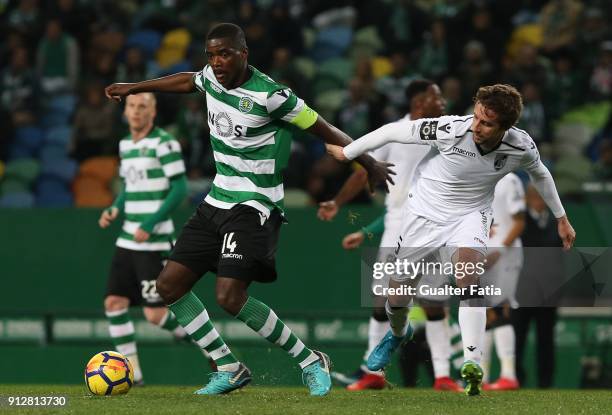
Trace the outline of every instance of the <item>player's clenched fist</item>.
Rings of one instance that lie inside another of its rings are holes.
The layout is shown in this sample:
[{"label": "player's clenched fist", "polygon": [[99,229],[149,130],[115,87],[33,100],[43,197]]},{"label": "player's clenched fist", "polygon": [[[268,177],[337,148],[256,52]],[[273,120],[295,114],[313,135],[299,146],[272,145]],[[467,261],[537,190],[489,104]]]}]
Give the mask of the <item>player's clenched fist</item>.
[{"label": "player's clenched fist", "polygon": [[130,94],[130,90],[134,84],[131,83],[115,83],[105,88],[105,94],[107,98],[115,100],[120,102],[122,98]]},{"label": "player's clenched fist", "polygon": [[106,209],[104,210],[101,215],[99,219],[99,226],[102,228],[107,228],[111,223],[111,222],[117,218],[119,212],[118,208],[114,207],[110,207],[112,208]]},{"label": "player's clenched fist", "polygon": [[331,221],[335,217],[338,212],[339,208],[337,204],[333,199],[329,201],[321,202],[318,209],[317,213],[317,217],[321,220],[326,221]]},{"label": "player's clenched fist", "polygon": [[343,238],[342,243],[343,249],[350,250],[358,248],[363,242],[365,238],[364,232],[359,231],[347,235]]}]

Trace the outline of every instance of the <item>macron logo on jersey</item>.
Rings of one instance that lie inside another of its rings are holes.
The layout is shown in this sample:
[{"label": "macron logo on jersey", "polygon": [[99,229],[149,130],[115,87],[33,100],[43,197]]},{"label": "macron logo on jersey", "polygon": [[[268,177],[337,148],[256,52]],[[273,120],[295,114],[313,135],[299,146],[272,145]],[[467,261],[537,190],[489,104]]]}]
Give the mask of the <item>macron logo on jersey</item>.
[{"label": "macron logo on jersey", "polygon": [[452,149],[453,153],[457,153],[461,155],[473,158],[476,158],[476,153],[471,151],[470,151],[454,146]]},{"label": "macron logo on jersey", "polygon": [[224,237],[221,252],[222,258],[227,259],[234,259],[243,260],[243,254],[234,253],[238,245],[236,240],[234,240],[234,232],[225,233]]}]

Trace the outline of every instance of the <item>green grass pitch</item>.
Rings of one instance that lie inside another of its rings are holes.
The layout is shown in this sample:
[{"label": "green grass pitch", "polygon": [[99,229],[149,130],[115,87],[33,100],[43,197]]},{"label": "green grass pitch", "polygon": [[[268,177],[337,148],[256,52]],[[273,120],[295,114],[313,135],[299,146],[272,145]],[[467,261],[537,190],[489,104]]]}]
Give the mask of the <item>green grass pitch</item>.
[{"label": "green grass pitch", "polygon": [[[490,392],[478,397],[468,397],[463,395],[423,389],[395,389],[379,391],[349,392],[337,387],[325,398],[311,398],[305,388],[273,387],[250,386],[229,395],[208,397],[192,395],[194,387],[178,386],[148,386],[132,389],[126,396],[98,397],[90,395],[83,386],[45,385],[0,385],[0,413],[13,414],[143,414],[147,415],[162,414],[195,414],[199,415],[222,414],[226,415],[243,414],[320,414],[468,414],[472,415],[487,414],[603,414],[612,412],[612,392],[602,390],[525,390],[514,392]],[[63,395],[68,397],[67,406],[62,408],[8,408],[7,396],[44,396]]]}]

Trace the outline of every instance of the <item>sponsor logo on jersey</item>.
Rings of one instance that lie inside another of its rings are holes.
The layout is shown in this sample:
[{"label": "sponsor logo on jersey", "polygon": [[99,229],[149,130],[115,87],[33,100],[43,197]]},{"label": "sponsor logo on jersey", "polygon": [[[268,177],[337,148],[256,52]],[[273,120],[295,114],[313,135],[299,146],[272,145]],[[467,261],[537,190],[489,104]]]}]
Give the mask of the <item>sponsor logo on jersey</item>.
[{"label": "sponsor logo on jersey", "polygon": [[238,124],[234,125],[234,123],[230,116],[225,112],[216,113],[209,111],[208,114],[208,119],[212,131],[214,127],[215,134],[220,137],[227,138],[232,136],[239,137],[243,136],[244,132],[244,126]]},{"label": "sponsor logo on jersey", "polygon": [[501,154],[497,154],[494,161],[494,166],[495,170],[500,170],[505,166],[508,156],[506,155]]},{"label": "sponsor logo on jersey", "polygon": [[247,97],[241,97],[239,101],[239,106],[238,104],[239,110],[243,113],[249,113],[253,108],[253,101],[251,98]]},{"label": "sponsor logo on jersey", "polygon": [[134,166],[131,166],[124,171],[124,176],[126,181],[132,184],[134,184],[141,180],[145,180],[146,176],[144,170],[140,170],[135,168]]},{"label": "sponsor logo on jersey", "polygon": [[441,131],[447,133],[449,133],[451,128],[450,122],[446,124],[441,126],[436,130]]},{"label": "sponsor logo on jersey", "polygon": [[437,139],[436,135],[436,131],[438,123],[438,121],[426,121],[421,124],[419,133],[420,135],[421,140],[435,140]]},{"label": "sponsor logo on jersey", "polygon": [[144,156],[146,155],[148,150],[150,150],[146,147],[143,147],[139,149],[139,154],[140,156]]},{"label": "sponsor logo on jersey", "polygon": [[452,149],[453,153],[456,153],[465,156],[473,158],[476,158],[476,153],[456,146],[455,145]]}]

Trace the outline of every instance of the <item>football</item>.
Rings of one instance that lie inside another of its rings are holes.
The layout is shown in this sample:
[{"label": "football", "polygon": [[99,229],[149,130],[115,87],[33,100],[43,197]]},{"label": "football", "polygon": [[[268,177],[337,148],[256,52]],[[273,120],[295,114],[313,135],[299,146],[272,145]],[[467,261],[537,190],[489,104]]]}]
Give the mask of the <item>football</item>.
[{"label": "football", "polygon": [[89,391],[93,394],[101,396],[108,395],[117,395],[126,394],[130,389],[133,384],[133,369],[131,364],[127,358],[118,352],[112,351],[103,351],[93,356],[86,365],[85,372],[85,382]]}]

